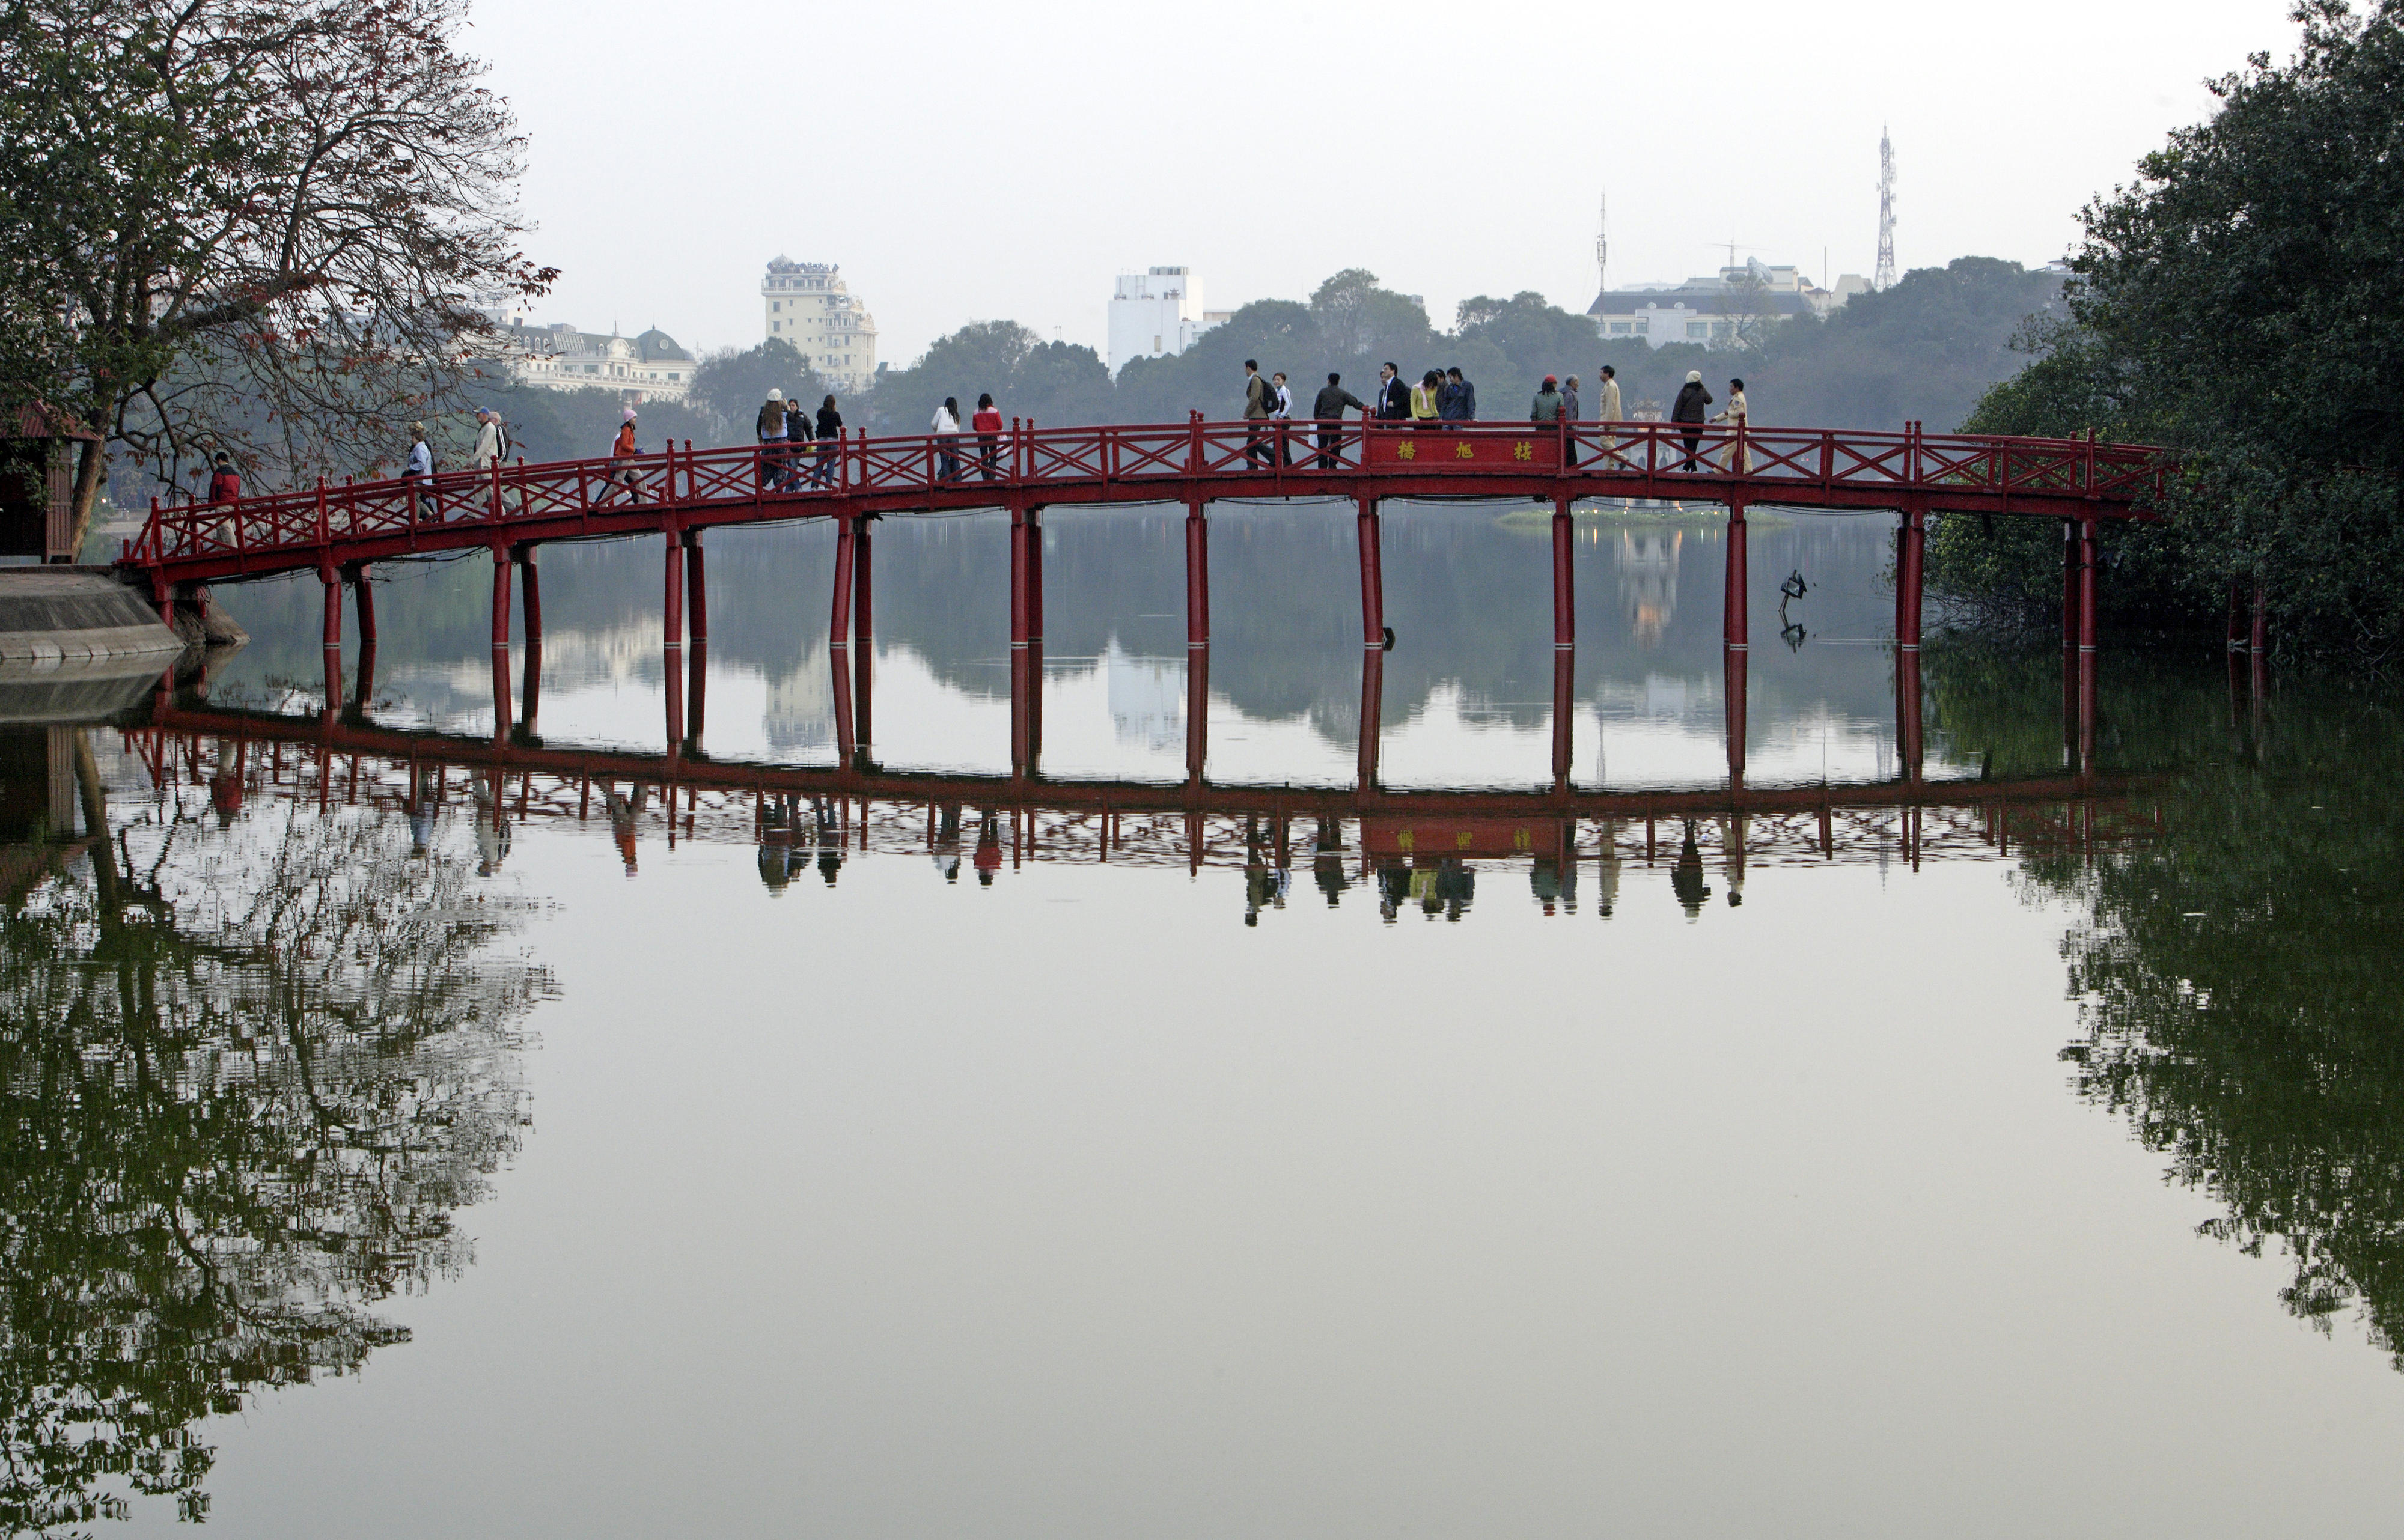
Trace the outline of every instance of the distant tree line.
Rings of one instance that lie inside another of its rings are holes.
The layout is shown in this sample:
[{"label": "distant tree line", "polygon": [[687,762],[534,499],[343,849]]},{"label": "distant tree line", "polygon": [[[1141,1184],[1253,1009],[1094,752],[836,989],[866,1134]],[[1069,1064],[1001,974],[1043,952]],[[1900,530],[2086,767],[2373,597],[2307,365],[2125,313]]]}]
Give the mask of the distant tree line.
[{"label": "distant tree line", "polygon": [[[1093,348],[1053,341],[1013,321],[977,322],[940,339],[909,366],[882,369],[866,397],[843,403],[846,423],[882,433],[921,432],[946,397],[971,411],[980,394],[992,393],[1003,414],[1050,423],[1182,422],[1191,409],[1220,420],[1240,411],[1244,359],[1257,357],[1264,371],[1285,371],[1303,411],[1331,371],[1356,395],[1370,396],[1384,361],[1413,381],[1429,368],[1460,368],[1477,387],[1482,418],[1523,418],[1544,375],[1579,376],[1591,416],[1601,366],[1615,368],[1626,411],[1665,410],[1689,370],[1699,370],[1716,395],[1733,376],[1746,379],[1754,421],[1764,425],[1896,429],[1908,418],[1948,428],[2024,362],[2009,342],[2030,319],[2062,312],[2059,281],[2003,260],[1970,257],[1912,273],[1888,292],[1860,296],[1826,318],[1753,319],[1738,346],[1715,349],[1681,341],[1656,349],[1641,339],[1601,340],[1591,322],[1529,291],[1461,301],[1449,330],[1438,329],[1417,299],[1384,287],[1374,272],[1354,267],[1332,275],[1305,300],[1265,299],[1243,307],[1181,354],[1131,360],[1115,382]],[[720,353],[705,361],[687,409],[645,408],[646,437],[656,421],[746,442],[759,404],[771,385],[816,400],[826,389],[788,343],[774,339],[743,354]],[[605,438],[616,424],[615,395],[593,391],[592,424]]]},{"label": "distant tree line", "polygon": [[[2135,183],[2089,205],[2066,314],[2024,328],[2017,342],[2034,362],[1980,400],[1967,423],[1976,431],[2102,436],[2176,446],[2185,472],[2161,524],[2107,528],[2104,604],[2124,620],[2194,624],[2261,591],[2280,651],[2377,669],[2395,663],[2404,644],[2404,521],[2397,518],[2404,437],[2386,363],[2404,353],[2404,158],[2392,149],[2404,120],[2404,0],[2381,0],[2363,14],[2339,0],[2305,0],[2301,50],[2282,67],[2260,56],[2214,85],[2221,110],[2143,160]],[[2044,617],[2058,609],[2061,534],[2048,521],[1945,520],[1930,548],[1931,584],[2000,617]]]}]

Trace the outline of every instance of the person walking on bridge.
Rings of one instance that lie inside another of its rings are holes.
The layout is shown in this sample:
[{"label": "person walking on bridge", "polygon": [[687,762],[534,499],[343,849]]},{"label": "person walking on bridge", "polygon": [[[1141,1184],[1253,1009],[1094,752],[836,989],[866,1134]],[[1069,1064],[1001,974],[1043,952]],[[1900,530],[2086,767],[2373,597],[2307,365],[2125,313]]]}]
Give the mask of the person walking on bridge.
[{"label": "person walking on bridge", "polygon": [[1401,380],[1397,364],[1390,361],[1380,366],[1375,417],[1379,421],[1395,422],[1407,421],[1410,416],[1410,388]]},{"label": "person walking on bridge", "polygon": [[1564,418],[1565,401],[1558,387],[1557,377],[1547,374],[1543,379],[1531,404],[1530,420],[1539,429],[1558,434]]},{"label": "person walking on bridge", "polygon": [[1319,451],[1318,468],[1328,471],[1338,467],[1339,458],[1337,449],[1341,441],[1341,419],[1347,409],[1366,409],[1366,404],[1340,386],[1341,373],[1329,372],[1325,386],[1315,395],[1311,415],[1317,421],[1316,438]]},{"label": "person walking on bridge", "polygon": [[[1620,388],[1615,379],[1615,368],[1610,365],[1603,365],[1599,371],[1597,420],[1607,424],[1624,420]],[[1616,449],[1616,435],[1606,432],[1602,439],[1603,450],[1608,454]]]},{"label": "person walking on bridge", "polygon": [[1740,475],[1750,473],[1750,453],[1742,436],[1748,418],[1748,406],[1742,379],[1730,379],[1731,395],[1724,409],[1712,421],[1729,423],[1738,432],[1723,457],[1723,467]]},{"label": "person walking on bridge", "polygon": [[[495,466],[505,466],[512,449],[504,423],[498,413],[491,409],[479,409],[476,416],[480,425],[473,453],[473,463],[476,469],[488,476],[493,475]],[[510,497],[511,506],[523,512],[523,491],[517,491]]]},{"label": "person walking on bridge", "polygon": [[1002,428],[1002,418],[990,393],[981,393],[971,424],[979,438],[979,460],[982,479],[988,483],[996,479],[998,455],[998,439]]},{"label": "person walking on bridge", "polygon": [[611,444],[612,467],[607,478],[608,485],[602,497],[595,501],[594,506],[608,506],[623,489],[631,501],[639,503],[643,479],[633,462],[639,452],[636,441],[636,414],[633,407],[623,408],[621,426]]},{"label": "person walking on bridge", "polygon": [[1563,420],[1572,426],[1572,431],[1564,436],[1565,465],[1575,466],[1578,453],[1574,425],[1582,420],[1579,376],[1570,375],[1563,383],[1561,392],[1563,402]]},{"label": "person walking on bridge", "polygon": [[[1243,417],[1248,424],[1263,424],[1269,419],[1276,396],[1268,380],[1259,372],[1257,360],[1249,358],[1244,361],[1246,375]],[[1246,455],[1249,464],[1268,464],[1269,448],[1266,439],[1267,431],[1264,426],[1248,425]]]},{"label": "person walking on bridge", "polygon": [[759,462],[758,479],[762,490],[773,491],[782,490],[786,476],[789,421],[784,394],[780,388],[771,388],[757,416],[756,432],[762,450]]},{"label": "person walking on bridge", "polygon": [[811,485],[823,488],[832,487],[837,471],[836,455],[844,427],[835,395],[826,394],[816,416],[817,442],[817,461],[811,476]]},{"label": "person walking on bridge", "polygon": [[786,459],[785,485],[797,491],[803,479],[803,464],[810,458],[810,407],[799,396],[787,396],[784,400],[784,452]]},{"label": "person walking on bridge", "polygon": [[938,450],[937,479],[942,482],[959,479],[960,470],[958,451],[960,427],[956,397],[947,396],[933,413],[930,428],[937,440]]},{"label": "person walking on bridge", "polygon": [[1715,400],[1703,385],[1699,370],[1691,370],[1673,403],[1671,421],[1679,425],[1685,451],[1679,468],[1692,472],[1699,467],[1698,451],[1707,409]]},{"label": "person walking on bridge", "polygon": [[1274,396],[1270,413],[1274,427],[1277,448],[1276,463],[1281,466],[1290,466],[1293,463],[1290,423],[1293,409],[1293,396],[1284,373],[1279,370],[1271,376],[1272,392]]},{"label": "person walking on bridge", "polygon": [[1424,373],[1419,384],[1411,388],[1409,395],[1409,410],[1414,430],[1433,427],[1439,420],[1438,393],[1444,382],[1441,372],[1431,369]]},{"label": "person walking on bridge", "polygon": [[412,523],[422,520],[426,514],[429,501],[426,489],[433,472],[433,459],[426,439],[426,431],[423,423],[413,423],[410,424],[411,443],[405,462],[404,478],[409,484]]}]

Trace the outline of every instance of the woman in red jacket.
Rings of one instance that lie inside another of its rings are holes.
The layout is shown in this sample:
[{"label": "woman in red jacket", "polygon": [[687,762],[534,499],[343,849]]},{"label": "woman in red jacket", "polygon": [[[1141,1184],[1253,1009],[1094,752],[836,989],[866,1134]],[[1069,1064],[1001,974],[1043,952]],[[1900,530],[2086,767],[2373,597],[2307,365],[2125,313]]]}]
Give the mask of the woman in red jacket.
[{"label": "woman in red jacket", "polygon": [[605,505],[616,496],[621,486],[628,491],[632,501],[640,502],[641,476],[632,462],[638,452],[636,442],[636,412],[630,407],[624,409],[621,427],[613,440],[610,451],[614,464],[608,479],[609,485],[597,506]]},{"label": "woman in red jacket", "polygon": [[971,425],[979,439],[979,459],[983,480],[989,481],[996,479],[998,438],[1002,427],[1002,419],[989,392],[979,395],[977,409],[971,420]]}]

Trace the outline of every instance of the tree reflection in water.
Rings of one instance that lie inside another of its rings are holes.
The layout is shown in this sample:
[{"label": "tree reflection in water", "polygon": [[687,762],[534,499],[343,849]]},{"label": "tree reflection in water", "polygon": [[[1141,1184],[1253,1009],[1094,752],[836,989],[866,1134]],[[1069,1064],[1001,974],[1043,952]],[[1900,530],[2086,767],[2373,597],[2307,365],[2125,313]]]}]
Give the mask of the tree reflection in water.
[{"label": "tree reflection in water", "polygon": [[[2078,1093],[2128,1117],[2143,1145],[2169,1156],[2171,1179],[2208,1193],[2227,1210],[2202,1230],[2256,1256],[2275,1242],[2294,1266],[2281,1297],[2289,1311],[2326,1334],[2341,1312],[2356,1311],[2369,1338],[2404,1370],[2404,715],[2329,695],[2287,698],[2259,713],[2245,683],[2131,660],[2105,687],[2109,736],[2125,768],[2177,764],[2153,795],[2159,835],[2090,865],[2061,850],[2032,850],[2022,870],[2034,887],[2088,911],[2063,942],[2074,992],[2082,998],[2086,1037],[2062,1050]],[[2020,710],[2002,710],[2009,671],[1991,657],[1936,658],[1931,682],[1960,741],[2041,755],[2058,737],[2042,659],[2031,670]]]},{"label": "tree reflection in water", "polygon": [[[516,1149],[526,1122],[516,1026],[552,984],[541,969],[498,950],[524,907],[473,881],[476,854],[436,846],[416,855],[405,823],[368,812],[269,804],[223,824],[197,787],[165,795],[25,895],[0,922],[0,1417],[6,1417],[0,1529],[44,1532],[124,1516],[133,1496],[172,1497],[183,1518],[203,1517],[213,1450],[198,1430],[203,1418],[240,1411],[258,1392],[358,1370],[373,1349],[407,1339],[370,1307],[457,1272],[471,1257],[453,1221]],[[74,745],[86,829],[105,826],[97,769],[79,731]]]}]

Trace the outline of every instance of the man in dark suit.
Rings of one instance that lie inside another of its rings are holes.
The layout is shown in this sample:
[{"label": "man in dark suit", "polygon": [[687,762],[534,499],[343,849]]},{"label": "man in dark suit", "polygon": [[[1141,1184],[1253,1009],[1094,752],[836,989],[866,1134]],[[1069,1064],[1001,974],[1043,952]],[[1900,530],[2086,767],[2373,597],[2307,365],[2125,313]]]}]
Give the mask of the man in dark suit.
[{"label": "man in dark suit", "polygon": [[1317,393],[1312,409],[1312,416],[1317,422],[1318,467],[1325,471],[1336,468],[1339,461],[1337,451],[1342,437],[1340,424],[1343,411],[1365,409],[1366,404],[1340,386],[1340,373],[1329,372],[1325,386]]}]

